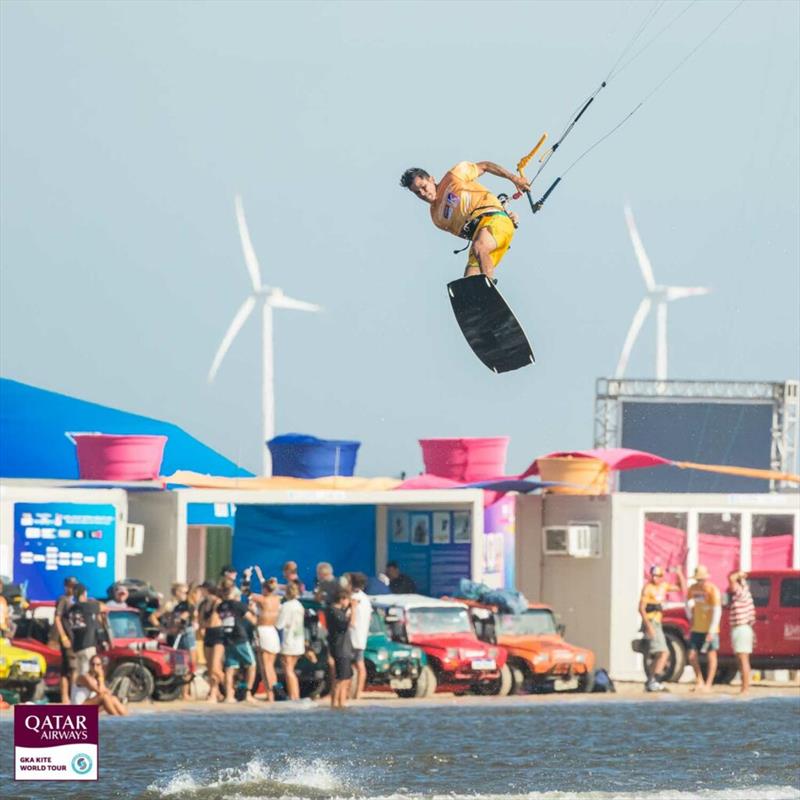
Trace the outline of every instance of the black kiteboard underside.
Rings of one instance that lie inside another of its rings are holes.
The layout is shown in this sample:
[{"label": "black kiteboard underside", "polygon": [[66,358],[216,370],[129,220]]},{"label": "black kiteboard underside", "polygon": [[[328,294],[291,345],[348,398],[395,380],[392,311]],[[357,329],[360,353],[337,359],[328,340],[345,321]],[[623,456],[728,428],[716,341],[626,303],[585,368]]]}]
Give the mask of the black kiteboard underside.
[{"label": "black kiteboard underside", "polygon": [[535,361],[533,351],[521,326],[493,282],[483,275],[476,275],[455,280],[448,284],[448,292],[456,319],[469,345],[481,361],[490,369],[498,373],[519,369]]}]

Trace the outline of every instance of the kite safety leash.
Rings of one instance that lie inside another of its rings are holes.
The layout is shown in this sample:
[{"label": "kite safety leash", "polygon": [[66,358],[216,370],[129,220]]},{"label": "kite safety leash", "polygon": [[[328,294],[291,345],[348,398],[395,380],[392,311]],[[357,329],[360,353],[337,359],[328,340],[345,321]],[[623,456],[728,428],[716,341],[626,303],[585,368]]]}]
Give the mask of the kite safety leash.
[{"label": "kite safety leash", "polygon": [[[643,21],[599,87],[578,107],[577,114],[573,116],[558,139],[539,159],[540,165],[530,182],[532,184],[539,176],[546,165],[601,91],[605,88],[612,78],[616,77],[634,61],[694,5],[697,0],[692,0],[666,25],[635,53],[629,56],[632,47],[665,4],[665,0],[661,0]],[[532,213],[536,214],[565,176],[588,154],[620,128],[702,47],[743,4],[746,0],[740,0],[700,42],[669,71],[666,75],[626,116],[575,159],[560,176],[553,181],[538,201],[534,201],[529,191],[525,192],[528,198]],[[543,143],[547,136],[545,133],[539,140],[533,150],[518,163],[517,168],[520,175],[524,177],[523,169]],[[522,194],[518,192],[512,196],[517,200]]]}]

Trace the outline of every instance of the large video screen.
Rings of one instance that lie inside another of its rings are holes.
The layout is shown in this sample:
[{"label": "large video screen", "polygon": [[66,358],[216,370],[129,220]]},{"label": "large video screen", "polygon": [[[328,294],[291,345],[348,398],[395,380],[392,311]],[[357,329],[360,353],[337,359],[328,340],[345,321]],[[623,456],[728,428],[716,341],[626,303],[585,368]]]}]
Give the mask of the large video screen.
[{"label": "large video screen", "polygon": [[[672,460],[769,469],[772,416],[772,404],[701,402],[663,402],[623,401],[621,446],[651,452]],[[767,481],[667,467],[624,471],[620,473],[620,490],[632,492],[757,493],[770,491]]]}]

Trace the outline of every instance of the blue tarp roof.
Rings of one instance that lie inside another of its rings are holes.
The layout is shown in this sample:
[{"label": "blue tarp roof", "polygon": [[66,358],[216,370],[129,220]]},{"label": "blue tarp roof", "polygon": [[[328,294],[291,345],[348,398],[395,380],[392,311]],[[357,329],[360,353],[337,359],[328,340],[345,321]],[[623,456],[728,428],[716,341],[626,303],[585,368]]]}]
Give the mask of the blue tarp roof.
[{"label": "blue tarp roof", "polygon": [[250,472],[242,468],[171,423],[123,411],[0,377],[0,477],[74,479],[79,475],[75,447],[64,433],[97,432],[112,434],[159,434],[168,436],[161,473],[168,476],[179,469],[229,477],[252,476]]}]

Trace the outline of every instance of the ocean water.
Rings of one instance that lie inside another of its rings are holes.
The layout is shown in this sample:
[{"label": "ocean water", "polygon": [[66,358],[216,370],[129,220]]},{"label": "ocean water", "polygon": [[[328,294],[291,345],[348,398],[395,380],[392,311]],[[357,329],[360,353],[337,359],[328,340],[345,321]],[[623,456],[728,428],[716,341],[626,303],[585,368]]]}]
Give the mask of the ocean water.
[{"label": "ocean water", "polygon": [[254,800],[258,798],[352,798],[400,800],[800,800],[800,697],[758,699],[747,702],[720,699],[658,702],[516,703],[512,701],[476,706],[392,703],[333,712],[323,706],[295,712],[206,713],[143,713],[127,718],[101,718],[100,779],[99,783],[12,782],[12,723],[8,717],[0,721],[0,798],[20,798],[134,798],[138,800]]}]

